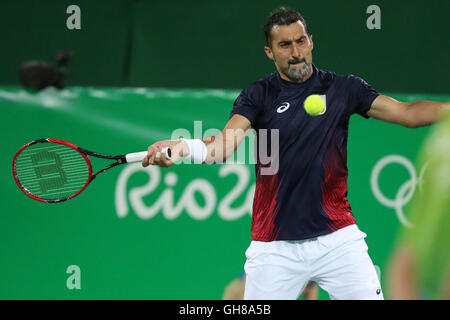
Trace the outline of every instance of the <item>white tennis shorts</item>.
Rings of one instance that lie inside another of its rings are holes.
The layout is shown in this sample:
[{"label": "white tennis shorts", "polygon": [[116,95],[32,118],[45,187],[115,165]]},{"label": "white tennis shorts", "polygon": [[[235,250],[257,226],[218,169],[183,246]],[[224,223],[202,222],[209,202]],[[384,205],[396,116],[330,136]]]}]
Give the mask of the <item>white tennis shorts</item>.
[{"label": "white tennis shorts", "polygon": [[329,294],[331,299],[348,300],[364,299],[375,300],[383,300],[383,294],[374,265],[367,252],[368,248],[364,240],[366,234],[360,231],[356,225],[352,225],[326,235],[311,239],[298,241],[274,241],[268,242],[252,241],[246,252],[247,259],[244,267],[246,275],[246,281],[244,299],[249,300],[265,299],[270,300],[295,300],[300,296],[309,281],[313,281]]}]

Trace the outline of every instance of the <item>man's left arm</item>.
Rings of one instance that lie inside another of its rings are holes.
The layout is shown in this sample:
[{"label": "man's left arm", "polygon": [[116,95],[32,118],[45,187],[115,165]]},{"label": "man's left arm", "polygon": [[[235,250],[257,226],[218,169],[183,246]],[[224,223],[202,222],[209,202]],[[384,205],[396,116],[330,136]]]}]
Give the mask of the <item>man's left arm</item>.
[{"label": "man's left arm", "polygon": [[415,128],[430,125],[436,122],[444,112],[450,110],[450,102],[421,101],[407,102],[401,102],[387,96],[379,95],[373,102],[370,109],[367,113],[367,115],[375,119],[402,125],[409,128]]}]

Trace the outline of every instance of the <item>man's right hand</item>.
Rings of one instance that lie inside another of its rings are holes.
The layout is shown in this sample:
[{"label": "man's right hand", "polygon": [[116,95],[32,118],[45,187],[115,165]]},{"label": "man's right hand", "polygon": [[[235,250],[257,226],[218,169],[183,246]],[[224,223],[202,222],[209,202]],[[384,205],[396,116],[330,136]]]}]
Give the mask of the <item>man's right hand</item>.
[{"label": "man's right hand", "polygon": [[[251,127],[250,121],[242,115],[235,114],[227,123],[223,130],[219,134],[202,139],[208,148],[207,155],[208,161],[205,163],[223,163],[233,154],[244,139]],[[184,140],[163,140],[155,143],[148,147],[148,152],[146,157],[142,161],[143,168],[149,165],[157,165],[163,167],[168,167],[179,160],[180,158],[189,156],[189,146]],[[167,157],[161,150],[168,146],[171,150],[171,157],[169,160]],[[157,151],[161,153],[160,157],[156,158]]]},{"label": "man's right hand", "polygon": [[[168,167],[179,160],[181,157],[188,156],[189,152],[187,144],[181,140],[163,140],[157,142],[153,144],[148,147],[148,152],[142,161],[142,166],[145,167],[149,165],[157,165],[163,167]],[[167,147],[171,149],[171,156],[169,160],[168,156],[162,152],[162,149]],[[159,151],[161,157],[155,157]]]}]

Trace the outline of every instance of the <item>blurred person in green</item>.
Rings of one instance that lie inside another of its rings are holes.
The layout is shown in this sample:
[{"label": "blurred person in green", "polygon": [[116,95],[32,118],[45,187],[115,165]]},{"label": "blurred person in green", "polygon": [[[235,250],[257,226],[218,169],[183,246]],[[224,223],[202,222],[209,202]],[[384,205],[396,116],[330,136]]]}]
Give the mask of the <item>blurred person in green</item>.
[{"label": "blurred person in green", "polygon": [[422,182],[422,189],[415,198],[410,211],[410,216],[412,227],[403,229],[399,236],[398,242],[389,263],[388,280],[391,299],[450,299],[450,112],[447,112],[433,130],[425,142],[419,160],[420,168],[426,166]]}]

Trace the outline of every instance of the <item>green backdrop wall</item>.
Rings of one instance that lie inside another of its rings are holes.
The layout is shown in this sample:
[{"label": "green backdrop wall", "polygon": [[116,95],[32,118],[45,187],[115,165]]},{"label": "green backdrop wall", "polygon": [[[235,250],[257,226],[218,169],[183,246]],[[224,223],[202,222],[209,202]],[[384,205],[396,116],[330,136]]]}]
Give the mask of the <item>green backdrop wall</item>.
[{"label": "green backdrop wall", "polygon": [[[227,1],[200,1],[107,0],[99,1],[77,0],[15,0],[0,3],[0,34],[3,45],[0,51],[0,84],[7,85],[18,84],[17,69],[22,62],[33,59],[52,61],[58,49],[64,48],[74,51],[74,60],[69,66],[72,73],[66,82],[70,85],[171,87],[180,88],[241,88],[275,70],[263,51],[264,42],[262,26],[272,9],[284,5],[299,9],[306,18],[315,43],[314,60],[318,67],[341,73],[353,73],[364,78],[380,91],[412,93],[434,93],[447,94],[450,81],[450,39],[448,35],[448,23],[449,1],[435,0],[424,1],[420,0],[349,0],[295,1],[291,0]],[[69,30],[66,26],[67,6],[77,4],[81,11],[81,30]],[[366,26],[368,5],[379,5],[381,12],[381,30],[369,30]]]},{"label": "green backdrop wall", "polygon": [[[192,135],[211,134],[211,129],[223,129],[234,101],[239,92],[235,90],[118,88],[73,87],[60,91],[49,89],[34,94],[18,87],[0,87],[0,123],[2,130],[0,168],[0,178],[3,183],[0,195],[0,299],[221,299],[225,285],[241,274],[245,260],[245,251],[250,242],[251,204],[254,181],[254,169],[249,163],[218,165],[176,165],[166,169],[151,167],[144,170],[138,164],[116,168],[98,177],[82,194],[67,202],[56,204],[44,204],[26,197],[15,184],[11,171],[12,157],[20,147],[33,139],[53,137],[63,139],[95,151],[108,154],[120,154],[145,150],[149,144],[161,139],[169,138],[175,129],[184,129]],[[381,272],[381,279],[384,286],[386,265],[398,231],[405,227],[400,218],[408,219],[408,205],[397,208],[406,212],[404,217],[399,216],[394,208],[383,205],[374,193],[370,182],[375,166],[388,156],[397,155],[414,166],[416,155],[429,128],[410,129],[356,116],[350,122],[348,165],[349,169],[349,199],[360,229],[368,234],[369,253]],[[376,180],[382,195],[390,199],[405,197],[398,192],[411,177],[405,166],[393,162],[381,170]],[[66,271],[73,264],[81,269],[81,290],[69,290],[66,283],[70,275]],[[421,99],[448,101],[450,96],[394,95],[396,99],[406,101]],[[93,169],[103,167],[105,160],[97,160]],[[320,298],[327,299],[327,295],[321,291]],[[417,175],[422,168],[414,168]]]}]

